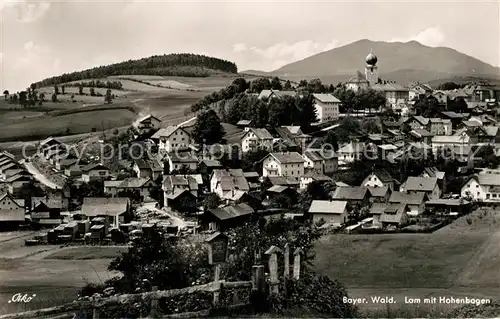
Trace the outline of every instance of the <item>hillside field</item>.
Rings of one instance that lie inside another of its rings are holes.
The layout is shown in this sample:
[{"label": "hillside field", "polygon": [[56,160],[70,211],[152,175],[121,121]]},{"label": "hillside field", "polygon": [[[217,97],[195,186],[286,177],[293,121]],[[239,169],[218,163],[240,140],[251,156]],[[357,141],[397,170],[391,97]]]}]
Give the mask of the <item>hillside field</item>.
[{"label": "hillside field", "polygon": [[460,218],[453,223],[431,234],[388,234],[360,235],[334,234],[323,237],[316,245],[315,269],[322,274],[338,280],[347,286],[350,295],[357,297],[380,296],[386,294],[400,300],[409,295],[416,295],[422,298],[437,293],[447,292],[447,295],[464,294],[469,297],[496,296],[500,286],[500,227],[500,211],[475,211],[471,216],[471,223],[467,222],[467,217]]}]

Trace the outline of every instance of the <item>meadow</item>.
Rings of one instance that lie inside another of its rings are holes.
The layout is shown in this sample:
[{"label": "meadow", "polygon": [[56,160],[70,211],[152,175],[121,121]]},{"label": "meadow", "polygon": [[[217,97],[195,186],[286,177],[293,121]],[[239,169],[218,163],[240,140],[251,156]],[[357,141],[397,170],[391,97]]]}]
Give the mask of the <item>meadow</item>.
[{"label": "meadow", "polygon": [[[392,296],[401,301],[407,296],[423,297],[438,294],[474,297],[496,296],[500,286],[500,247],[498,243],[500,239],[500,213],[491,210],[474,212],[469,219],[464,217],[431,234],[392,234],[358,235],[334,234],[323,237],[316,243],[316,258],[314,266],[319,273],[338,280],[347,286],[350,295],[362,298],[387,295]],[[385,305],[362,305],[364,306],[385,307]]]}]

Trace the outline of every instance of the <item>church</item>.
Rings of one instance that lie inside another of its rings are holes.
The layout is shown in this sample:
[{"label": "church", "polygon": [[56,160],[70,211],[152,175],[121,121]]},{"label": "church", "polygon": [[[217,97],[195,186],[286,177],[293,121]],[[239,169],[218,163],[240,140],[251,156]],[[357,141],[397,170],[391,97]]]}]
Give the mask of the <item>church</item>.
[{"label": "church", "polygon": [[370,88],[380,92],[383,92],[387,101],[386,106],[398,111],[399,111],[406,107],[409,100],[409,89],[393,82],[384,82],[379,78],[377,65],[378,59],[376,55],[371,51],[365,58],[365,75],[358,71],[356,76],[352,77],[346,84],[347,89],[357,92],[366,89]]}]

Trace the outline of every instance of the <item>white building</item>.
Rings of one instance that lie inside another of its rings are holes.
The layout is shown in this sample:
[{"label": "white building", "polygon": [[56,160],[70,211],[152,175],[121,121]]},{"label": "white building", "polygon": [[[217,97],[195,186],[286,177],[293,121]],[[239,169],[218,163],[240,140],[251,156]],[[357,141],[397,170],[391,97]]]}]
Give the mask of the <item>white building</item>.
[{"label": "white building", "polygon": [[370,187],[387,187],[392,190],[396,189],[395,188],[396,183],[396,179],[393,178],[387,170],[383,169],[378,169],[380,170],[375,170],[366,177],[363,181],[361,185],[361,186]]},{"label": "white building", "polygon": [[304,159],[299,153],[295,152],[289,152],[285,153],[271,153],[264,158],[263,163],[263,177],[283,176],[294,177],[298,178],[304,175]]},{"label": "white building", "polygon": [[212,172],[210,179],[210,192],[215,193],[221,198],[225,198],[234,196],[238,192],[247,192],[250,190],[250,186],[246,178],[242,169],[229,169],[227,170],[217,169]]},{"label": "white building", "polygon": [[177,126],[168,126],[167,128],[163,128],[156,132],[151,138],[154,139],[158,139],[159,143],[158,147],[159,151],[168,152],[172,152],[176,150],[181,150],[188,149],[191,143],[191,139],[190,135],[184,128]]},{"label": "white building", "polygon": [[350,163],[355,161],[361,159],[362,155],[365,150],[365,146],[364,143],[357,143],[351,142],[340,147],[338,151],[337,150],[339,165]]},{"label": "white building", "polygon": [[321,174],[326,174],[335,172],[338,168],[338,156],[333,150],[308,150],[303,153],[304,163],[304,167],[307,169],[311,169],[315,172]]},{"label": "white building", "polygon": [[156,130],[160,128],[162,121],[156,117],[152,115],[148,115],[138,120],[134,125],[137,129],[141,131],[144,130]]},{"label": "white building", "polygon": [[421,177],[409,176],[405,183],[402,184],[400,188],[400,192],[404,193],[413,194],[423,193],[427,195],[427,197],[431,199],[435,199],[440,198],[441,194],[441,190],[439,186],[438,179],[437,177]]},{"label": "white building", "polygon": [[339,109],[341,102],[340,100],[331,94],[317,94],[313,94],[314,100],[314,104],[316,111],[318,120],[321,122],[331,120],[337,119],[339,116]]},{"label": "white building", "polygon": [[246,153],[253,150],[260,149],[271,150],[273,145],[273,137],[266,129],[262,128],[248,128],[242,138],[242,152]]},{"label": "white building", "polygon": [[469,180],[461,189],[461,197],[466,198],[471,198],[476,201],[495,202],[500,200],[500,176],[496,174],[480,174],[472,177]]}]

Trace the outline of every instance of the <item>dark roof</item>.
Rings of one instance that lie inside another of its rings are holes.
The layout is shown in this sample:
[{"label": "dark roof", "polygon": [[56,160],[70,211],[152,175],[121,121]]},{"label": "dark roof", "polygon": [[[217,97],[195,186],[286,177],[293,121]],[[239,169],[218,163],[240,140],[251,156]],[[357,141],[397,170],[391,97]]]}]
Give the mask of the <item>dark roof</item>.
[{"label": "dark roof", "polygon": [[372,197],[385,197],[389,190],[389,188],[387,187],[367,187]]},{"label": "dark roof", "polygon": [[361,200],[365,198],[368,190],[366,187],[338,187],[335,191],[334,196],[333,194],[333,199],[348,200]]},{"label": "dark roof", "polygon": [[405,203],[411,205],[419,205],[423,203],[425,198],[425,193],[410,194],[398,192],[393,192],[390,197],[389,200],[390,203]]},{"label": "dark roof", "polygon": [[121,214],[126,212],[129,204],[129,199],[122,197],[109,198],[99,197],[86,197],[83,201],[81,213],[89,217],[105,215],[108,216],[117,216]]},{"label": "dark roof", "polygon": [[421,177],[409,176],[404,186],[405,191],[417,191],[428,192],[434,190],[434,189],[437,184],[437,180],[439,180],[435,177]]},{"label": "dark roof", "polygon": [[393,177],[391,175],[386,169],[376,169],[372,172],[384,183],[396,181],[397,180]]},{"label": "dark roof", "polygon": [[391,203],[393,204],[389,204],[381,215],[379,221],[385,223],[401,223],[402,219],[402,218],[406,212],[406,204],[404,203]]},{"label": "dark roof", "polygon": [[93,164],[89,164],[81,167],[80,170],[83,172],[88,172],[95,169],[108,170],[110,169],[100,163],[95,163]]},{"label": "dark roof", "polygon": [[284,185],[295,186],[300,184],[300,182],[297,178],[293,177],[283,176],[270,176],[269,179],[273,185]]},{"label": "dark roof", "polygon": [[189,152],[186,152],[182,153],[168,153],[168,157],[172,162],[183,163],[191,163],[198,162],[198,158],[194,155]]},{"label": "dark roof", "polygon": [[254,213],[254,211],[251,207],[244,203],[243,203],[233,206],[228,206],[219,208],[209,209],[209,212],[220,220],[226,220],[243,216],[248,215]]}]

